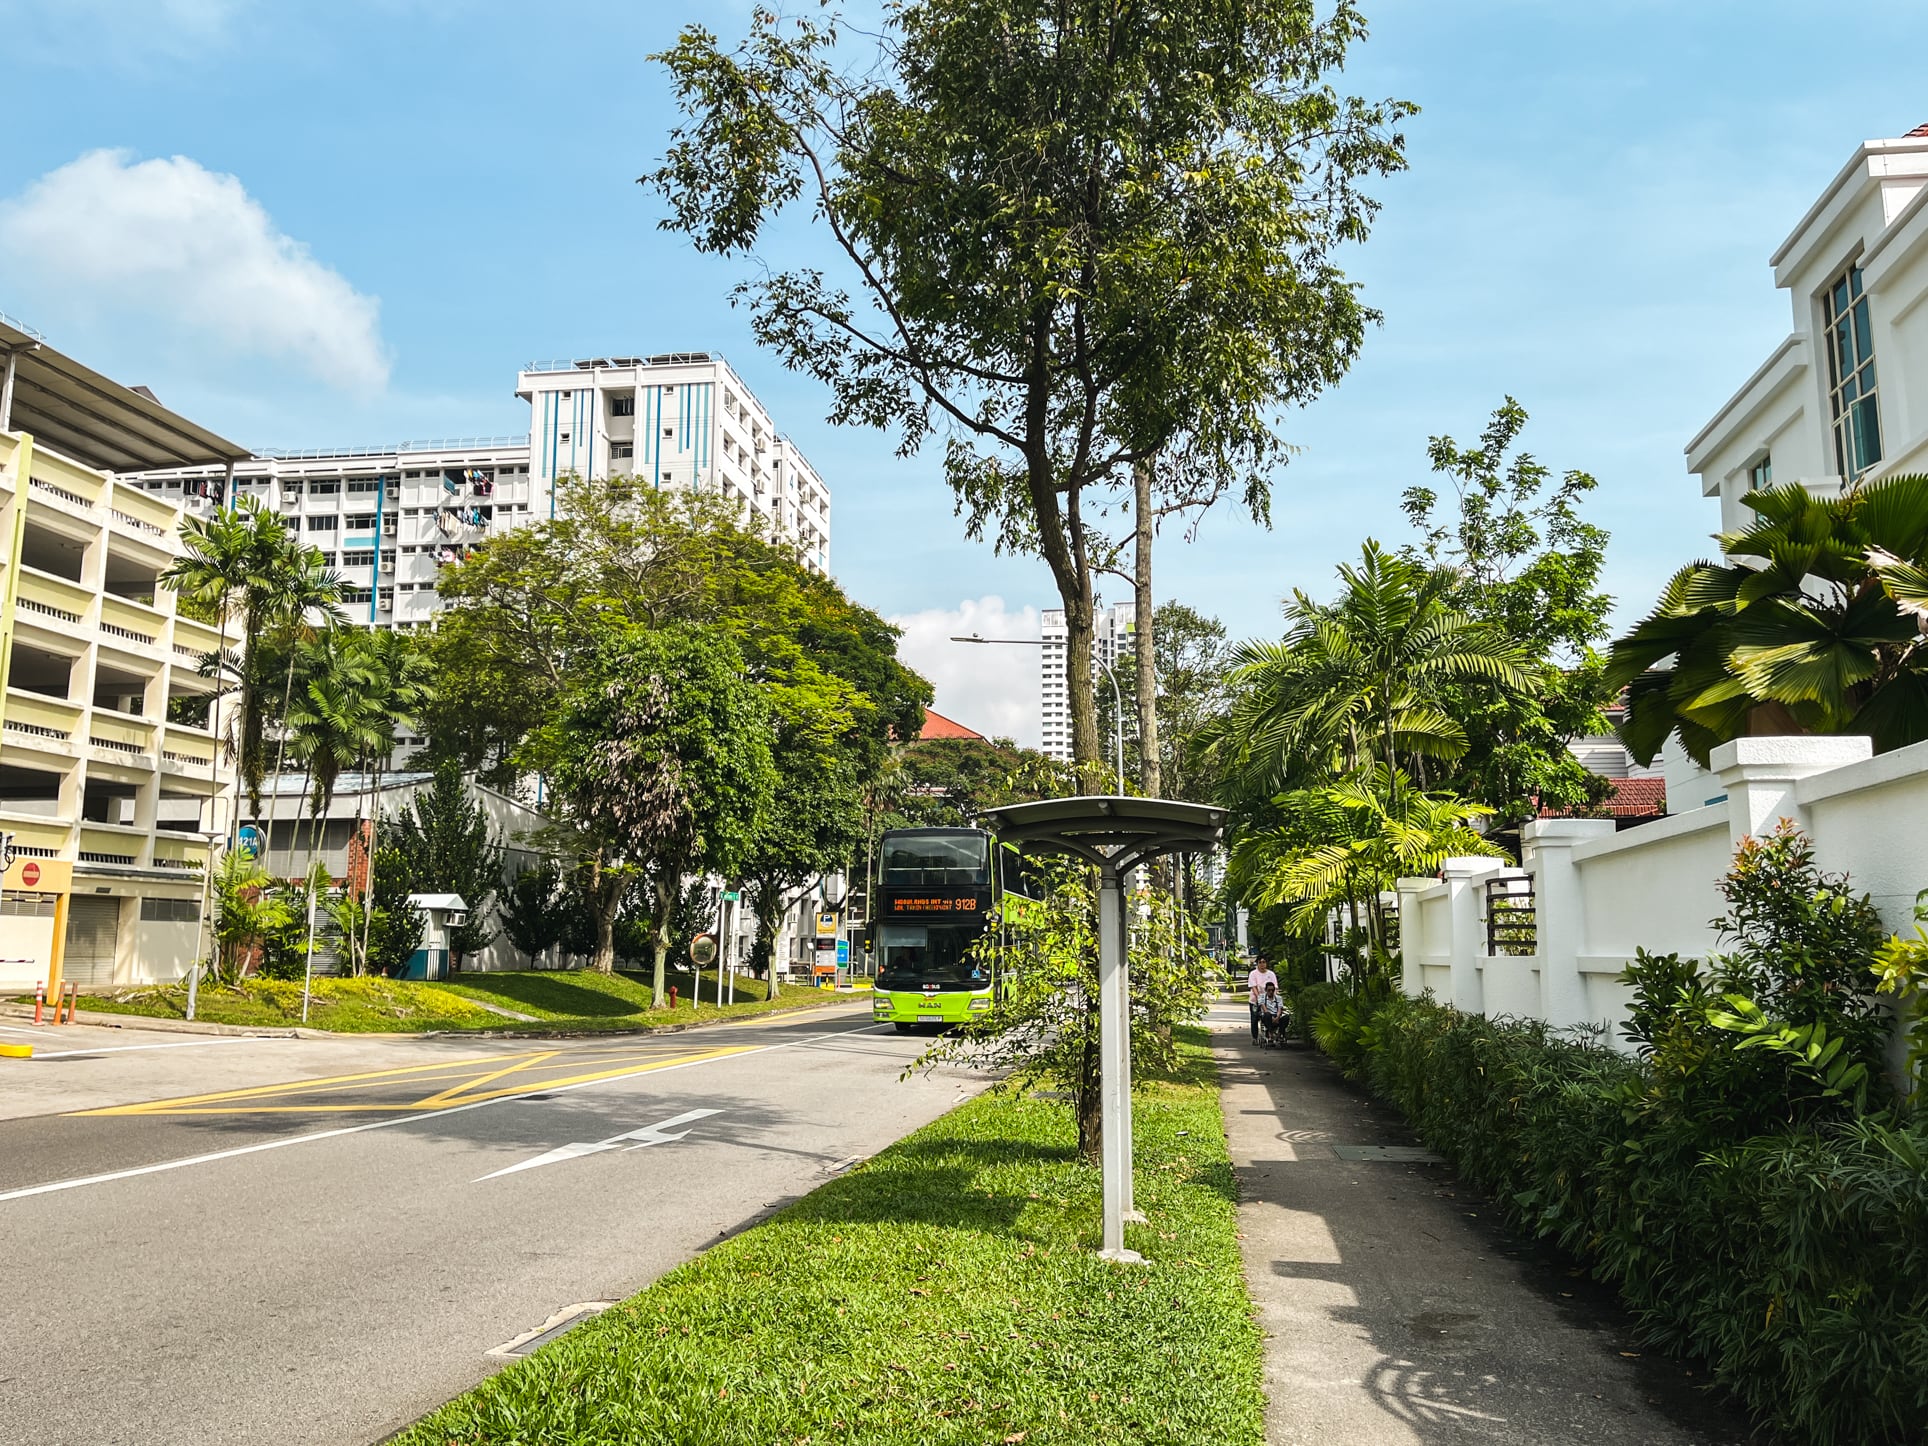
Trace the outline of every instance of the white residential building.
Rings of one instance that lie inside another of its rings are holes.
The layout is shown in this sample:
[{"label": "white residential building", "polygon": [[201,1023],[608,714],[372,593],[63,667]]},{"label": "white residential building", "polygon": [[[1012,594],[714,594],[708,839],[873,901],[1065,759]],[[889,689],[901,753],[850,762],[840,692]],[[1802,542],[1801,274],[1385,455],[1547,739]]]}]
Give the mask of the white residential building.
[{"label": "white residential building", "polygon": [[[532,404],[529,435],[401,443],[397,446],[260,452],[232,469],[233,494],[261,499],[341,572],[348,586],[347,612],[370,626],[413,628],[428,622],[436,609],[438,572],[488,536],[554,515],[557,477],[637,475],[664,485],[719,491],[765,519],[775,535],[794,544],[807,567],[829,571],[830,492],[723,358],[706,352],[651,356],[532,364],[518,375],[517,394]],[[225,494],[229,468],[203,467],[141,473],[141,486],[195,510],[206,510]]]},{"label": "white residential building", "polygon": [[[1073,756],[1068,700],[1067,656],[1068,634],[1063,609],[1045,609],[1042,613],[1043,641],[1040,674],[1041,751],[1051,758],[1069,762]],[[1128,602],[1107,608],[1100,602],[1095,616],[1093,657],[1107,667],[1114,666],[1122,655],[1130,653],[1134,622],[1134,606]],[[1109,691],[1100,673],[1096,686]]]},{"label": "white residential building", "polygon": [[[1719,498],[1721,531],[1740,529],[1753,517],[1740,499],[1761,486],[1798,482],[1819,494],[1832,494],[1847,484],[1928,470],[1928,124],[1897,138],[1863,142],[1769,259],[1777,288],[1786,293],[1793,329],[1686,447],[1687,466],[1706,496]],[[1670,744],[1666,761],[1669,805],[1676,812],[1722,799],[1725,787]]]}]

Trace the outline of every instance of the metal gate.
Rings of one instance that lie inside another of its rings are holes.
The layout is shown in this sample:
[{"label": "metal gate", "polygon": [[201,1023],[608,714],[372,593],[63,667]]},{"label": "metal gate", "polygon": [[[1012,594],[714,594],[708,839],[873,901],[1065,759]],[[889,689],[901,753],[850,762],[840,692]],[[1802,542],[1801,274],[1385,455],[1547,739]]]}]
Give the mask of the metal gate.
[{"label": "metal gate", "polygon": [[114,896],[75,895],[70,898],[62,978],[83,987],[113,984],[122,900]]}]

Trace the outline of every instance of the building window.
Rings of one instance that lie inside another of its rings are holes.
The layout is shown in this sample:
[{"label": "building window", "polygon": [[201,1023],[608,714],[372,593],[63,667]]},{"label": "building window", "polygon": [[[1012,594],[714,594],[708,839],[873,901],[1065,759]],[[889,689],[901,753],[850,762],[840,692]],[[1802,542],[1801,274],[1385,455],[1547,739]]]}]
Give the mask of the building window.
[{"label": "building window", "polygon": [[1772,487],[1772,465],[1771,454],[1765,454],[1748,469],[1748,491],[1761,491]]},{"label": "building window", "polygon": [[374,514],[348,515],[345,525],[349,531],[366,531],[373,530],[376,525],[376,518]]},{"label": "building window", "polygon": [[332,532],[337,530],[339,518],[333,515],[311,516],[306,519],[306,529],[312,532],[321,531]]},{"label": "building window", "polygon": [[631,396],[613,396],[611,400],[611,415],[617,417],[628,417],[635,415],[635,398]]},{"label": "building window", "polygon": [[612,459],[628,459],[634,456],[634,447],[632,443],[617,442],[611,444],[611,453]]},{"label": "building window", "polygon": [[340,491],[340,483],[336,481],[315,481],[308,484],[308,493],[312,496],[321,496],[338,495]]},{"label": "building window", "polygon": [[143,922],[162,922],[195,923],[200,919],[199,900],[193,899],[142,897],[140,917]]},{"label": "building window", "polygon": [[1859,266],[1851,266],[1825,293],[1826,342],[1830,365],[1831,409],[1837,469],[1845,481],[1852,482],[1880,461],[1882,454],[1874,359],[1869,312]]},{"label": "building window", "polygon": [[341,567],[366,567],[373,566],[375,561],[375,553],[371,550],[346,550],[341,555]]},{"label": "building window", "polygon": [[42,918],[50,919],[54,917],[57,899],[56,894],[9,890],[0,901],[0,916]]}]

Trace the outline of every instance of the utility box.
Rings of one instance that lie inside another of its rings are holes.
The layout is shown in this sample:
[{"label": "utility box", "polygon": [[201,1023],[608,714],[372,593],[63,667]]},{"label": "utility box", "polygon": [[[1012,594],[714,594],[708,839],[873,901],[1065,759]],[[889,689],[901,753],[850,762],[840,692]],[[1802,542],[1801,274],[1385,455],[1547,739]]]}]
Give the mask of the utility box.
[{"label": "utility box", "polygon": [[465,900],[458,894],[410,894],[409,902],[422,910],[426,921],[422,941],[411,956],[403,978],[411,980],[434,980],[447,978],[450,967],[449,932],[466,923],[468,909]]}]

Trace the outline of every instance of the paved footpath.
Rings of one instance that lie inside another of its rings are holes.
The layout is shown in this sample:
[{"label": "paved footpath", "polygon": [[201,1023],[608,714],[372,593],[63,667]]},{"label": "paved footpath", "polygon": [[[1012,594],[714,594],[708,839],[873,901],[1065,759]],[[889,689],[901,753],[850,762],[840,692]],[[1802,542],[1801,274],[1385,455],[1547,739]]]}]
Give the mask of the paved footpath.
[{"label": "paved footpath", "polygon": [[615,1300],[940,1114],[987,1081],[957,1069],[899,1077],[929,1039],[898,1037],[855,1005],[773,1015],[674,1034],[573,1039],[243,1039],[71,1026],[37,1033],[35,1058],[0,1064],[0,1446],[211,1446],[215,1443],[338,1446],[377,1440],[501,1366],[493,1351],[579,1303]]},{"label": "paved footpath", "polygon": [[[1644,1354],[1608,1293],[1547,1256],[1508,1239],[1486,1201],[1457,1183],[1446,1166],[1397,1156],[1423,1155],[1400,1120],[1348,1082],[1310,1046],[1264,1051],[1250,1044],[1245,1006],[1215,1008],[1212,1018],[1230,1150],[1240,1186],[1239,1214],[1248,1286],[1266,1334],[1267,1439],[1271,1446],[1458,1446],[1696,1446],[1745,1440],[1738,1417],[1703,1396],[1682,1366]],[[1359,1158],[1389,1145],[1396,1158]]]}]

